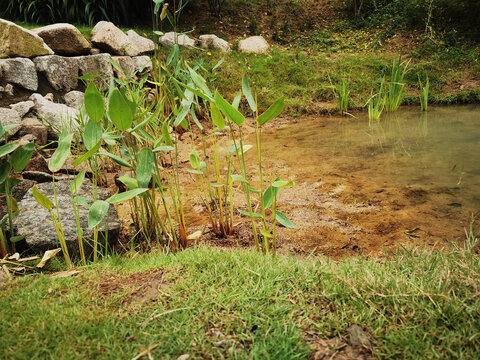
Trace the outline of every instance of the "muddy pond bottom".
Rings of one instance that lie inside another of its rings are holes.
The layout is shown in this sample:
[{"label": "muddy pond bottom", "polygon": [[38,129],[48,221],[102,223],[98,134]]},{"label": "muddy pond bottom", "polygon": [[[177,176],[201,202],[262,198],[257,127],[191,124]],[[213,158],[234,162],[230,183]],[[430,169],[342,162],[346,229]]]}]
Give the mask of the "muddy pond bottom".
[{"label": "muddy pond bottom", "polygon": [[[480,107],[476,106],[431,108],[428,113],[408,109],[384,116],[379,122],[369,123],[365,113],[355,118],[300,118],[277,129],[266,129],[263,133],[264,168],[267,176],[279,174],[282,179],[293,179],[298,185],[281,191],[278,206],[300,228],[296,230],[282,228],[279,233],[280,246],[291,252],[314,252],[336,257],[355,253],[372,254],[385,250],[422,245],[441,247],[449,241],[462,241],[471,221],[480,215]],[[252,153],[248,155],[255,161]]]}]

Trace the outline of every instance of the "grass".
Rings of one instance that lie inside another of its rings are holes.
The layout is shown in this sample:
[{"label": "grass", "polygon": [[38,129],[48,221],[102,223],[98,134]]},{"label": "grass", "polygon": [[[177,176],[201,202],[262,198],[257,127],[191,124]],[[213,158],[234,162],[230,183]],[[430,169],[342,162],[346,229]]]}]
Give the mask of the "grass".
[{"label": "grass", "polygon": [[[77,278],[52,279],[42,275],[20,278],[0,291],[0,357],[12,359],[72,359],[77,358],[130,359],[152,346],[159,345],[152,353],[154,358],[173,359],[188,353],[192,358],[283,359],[308,359],[312,352],[306,338],[307,332],[317,334],[320,339],[345,338],[348,327],[356,323],[365,330],[372,344],[373,355],[378,358],[407,358],[412,359],[457,358],[472,359],[480,357],[480,298],[480,259],[470,247],[466,250],[454,248],[444,252],[405,250],[387,260],[362,258],[351,258],[336,262],[321,257],[312,261],[280,256],[274,258],[250,251],[238,250],[225,251],[203,247],[168,255],[147,255],[135,258],[112,256],[95,265],[83,268]],[[150,281],[152,272],[159,269],[163,272],[157,301],[144,303],[133,300],[142,290],[128,279]],[[219,330],[225,337],[212,335]]]}]

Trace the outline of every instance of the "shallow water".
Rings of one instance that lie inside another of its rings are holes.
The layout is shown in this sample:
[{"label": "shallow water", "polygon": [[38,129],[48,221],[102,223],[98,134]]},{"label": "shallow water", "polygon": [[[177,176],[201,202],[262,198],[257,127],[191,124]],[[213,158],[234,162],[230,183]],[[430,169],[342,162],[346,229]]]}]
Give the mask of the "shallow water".
[{"label": "shallow water", "polygon": [[326,125],[325,119],[303,119],[283,129],[274,131],[264,137],[266,144],[264,148],[267,156],[275,157],[284,161],[306,178],[313,180],[322,174],[316,170],[316,165],[328,160],[333,160],[340,170],[355,173],[359,171],[370,171],[368,176],[380,183],[386,182],[400,186],[420,186],[426,189],[431,188],[446,187],[456,192],[459,202],[480,208],[480,106],[433,107],[426,114],[416,110],[404,110],[385,115],[381,121],[369,123],[367,116],[363,114],[355,118],[334,119]]},{"label": "shallow water", "polygon": [[285,239],[295,239],[300,248],[340,256],[350,252],[375,253],[388,246],[444,243],[449,240],[461,239],[472,218],[480,216],[480,106],[456,106],[432,108],[426,113],[411,109],[404,109],[392,114],[385,114],[379,122],[369,123],[367,115],[363,113],[355,118],[300,118],[280,129],[264,130],[263,145],[265,172],[297,181],[297,186],[287,190],[280,196],[279,205],[301,229],[297,231],[284,230]]}]

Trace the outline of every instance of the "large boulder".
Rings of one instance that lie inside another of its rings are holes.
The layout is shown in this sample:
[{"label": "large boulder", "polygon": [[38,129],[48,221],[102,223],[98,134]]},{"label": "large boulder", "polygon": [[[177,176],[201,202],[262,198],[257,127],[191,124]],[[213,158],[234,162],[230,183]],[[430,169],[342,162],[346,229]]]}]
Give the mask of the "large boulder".
[{"label": "large boulder", "polygon": [[131,29],[127,35],[112,23],[104,21],[100,21],[92,30],[92,43],[97,47],[113,55],[125,56],[136,56],[148,53],[153,52],[154,48],[154,44],[151,40],[142,37],[132,30]]},{"label": "large boulder", "polygon": [[73,56],[90,54],[91,45],[74,25],[66,23],[58,23],[39,28],[33,30],[33,32],[40,36],[49,47],[58,55]]},{"label": "large boulder", "polygon": [[238,50],[239,52],[259,54],[268,54],[270,51],[270,46],[266,40],[261,36],[253,36],[239,41],[238,46]]},{"label": "large boulder", "polygon": [[148,73],[146,72],[151,72],[153,69],[152,59],[148,56],[135,56],[137,57],[133,57],[135,69],[135,71],[141,74]]},{"label": "large boulder", "polygon": [[159,42],[162,45],[166,47],[170,47],[174,45],[176,43],[180,46],[190,47],[194,47],[196,43],[194,39],[192,39],[186,35],[184,34],[180,34],[173,32],[169,32],[160,37]]},{"label": "large boulder", "polygon": [[59,134],[63,129],[76,130],[78,127],[78,110],[67,106],[67,105],[55,103],[46,99],[41,94],[32,94],[30,98],[35,104],[33,109],[40,119],[47,124],[50,130],[55,134]]},{"label": "large boulder", "polygon": [[42,146],[47,144],[48,134],[48,130],[40,121],[36,116],[28,115],[22,119],[21,124],[21,129],[19,133],[20,137],[28,134],[34,137],[34,141],[36,145]]},{"label": "large boulder", "polygon": [[83,76],[89,74],[100,75],[94,80],[96,85],[107,89],[114,74],[113,71],[113,67],[110,61],[110,54],[97,54],[99,55],[94,55],[75,57],[79,68],[79,75]]},{"label": "large boulder", "polygon": [[138,34],[134,30],[130,30],[128,31],[127,32],[127,36],[129,40],[133,45],[136,50],[136,53],[131,53],[131,56],[134,56],[148,54],[153,53],[155,49],[155,46],[153,41],[147,38],[143,37]]},{"label": "large boulder", "polygon": [[29,58],[37,56],[55,54],[44,42],[43,39],[33,32],[23,28],[9,21],[0,18],[0,58],[15,57],[20,57]]},{"label": "large boulder", "polygon": [[211,34],[207,34],[205,35],[201,35],[199,38],[200,43],[200,47],[207,49],[219,50],[223,52],[230,52],[231,50],[229,43],[215,35]]},{"label": "large boulder", "polygon": [[9,59],[0,59],[0,64],[1,72],[0,81],[19,85],[24,88],[28,90],[35,91],[38,89],[38,78],[35,66],[33,62],[29,59],[25,58],[11,58]]},{"label": "large boulder", "polygon": [[56,55],[49,55],[35,58],[33,61],[38,72],[42,73],[46,78],[52,87],[56,90],[69,91],[78,87],[78,79],[77,79],[79,72],[78,62],[76,58],[64,57]]},{"label": "large boulder", "polygon": [[[13,223],[17,235],[24,236],[27,243],[34,251],[41,252],[59,247],[57,234],[54,227],[49,211],[38,204],[33,195],[31,188],[19,203],[19,207],[23,210],[14,218]],[[62,228],[70,255],[78,256],[79,249],[75,214],[72,202],[72,196],[70,190],[70,181],[67,180],[55,181],[58,209],[61,219]],[[93,234],[93,230],[88,228],[88,209],[80,205],[78,209],[80,222],[87,254],[92,252],[92,248],[87,245],[92,244]],[[108,217],[108,241],[111,246],[117,241],[120,229],[120,224],[117,213],[114,207],[110,206]],[[53,201],[55,196],[52,182],[48,182],[35,185],[37,189],[43,194]],[[85,182],[78,192],[78,196],[86,198],[89,204],[93,203],[92,197],[93,191],[91,183]],[[107,189],[97,188],[97,199],[104,200],[110,196]],[[104,243],[105,233],[106,235],[105,226],[106,221],[103,221],[100,226],[99,242]]]}]

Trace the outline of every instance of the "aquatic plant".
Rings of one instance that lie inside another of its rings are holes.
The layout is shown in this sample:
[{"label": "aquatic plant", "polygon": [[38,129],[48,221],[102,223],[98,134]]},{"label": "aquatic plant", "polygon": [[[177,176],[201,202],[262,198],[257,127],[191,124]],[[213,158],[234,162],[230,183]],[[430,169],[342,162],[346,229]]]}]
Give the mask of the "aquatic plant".
[{"label": "aquatic plant", "polygon": [[[13,176],[21,172],[27,165],[34,151],[34,143],[30,142],[22,146],[19,141],[9,142],[8,136],[8,132],[14,128],[19,126],[19,124],[9,124],[4,127],[0,121],[0,138],[4,138],[5,145],[0,146],[0,193],[6,198],[7,211],[7,215],[0,224],[0,254],[2,257],[8,254],[9,249],[15,250],[15,243],[23,239],[23,236],[14,236],[13,218],[19,211],[15,198],[13,197],[12,190],[14,186],[22,181]],[[8,239],[4,231],[4,227],[6,222],[8,222],[9,235]]]},{"label": "aquatic plant", "polygon": [[391,112],[396,111],[401,104],[405,94],[405,87],[404,78],[408,68],[409,61],[402,61],[401,56],[397,59],[399,60],[394,59],[392,64],[390,80],[388,84],[388,90],[386,96],[386,102],[385,107],[386,111]]},{"label": "aquatic plant", "polygon": [[330,89],[332,90],[334,96],[337,100],[337,102],[340,114],[343,116],[348,114],[348,110],[350,91],[350,82],[348,78],[344,75],[340,81],[334,84],[329,74]]},{"label": "aquatic plant", "polygon": [[425,83],[426,84],[422,84],[420,77],[419,75],[418,77],[419,85],[420,89],[419,96],[421,108],[422,111],[427,111],[428,109],[429,89],[429,79],[427,75]]},{"label": "aquatic plant", "polygon": [[384,92],[384,88],[385,78],[383,78],[378,89],[377,93],[371,95],[369,99],[366,104],[368,111],[369,121],[378,121],[382,114],[385,107],[386,99]]}]

